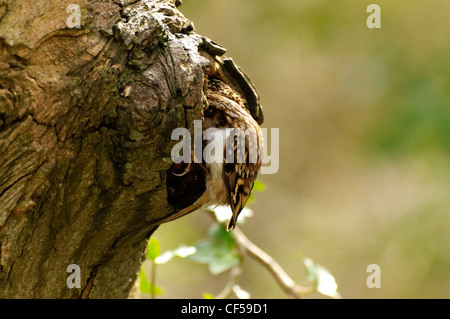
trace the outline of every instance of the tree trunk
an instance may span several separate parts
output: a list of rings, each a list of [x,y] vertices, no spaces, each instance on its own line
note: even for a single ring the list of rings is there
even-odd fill
[[[206,49],[198,49],[208,41],[193,32],[193,25],[176,8],[180,1],[170,0],[137,1],[133,0],[67,0],[56,1],[36,0],[31,4],[26,0],[0,0],[0,298],[123,298],[127,296],[139,270],[148,238],[158,226],[158,221],[174,212],[174,208],[167,203],[166,170],[171,166],[171,131],[177,127],[192,127],[193,120],[201,118],[204,103],[203,82],[205,69],[208,64]],[[66,281],[71,274],[67,267],[72,264],[78,265],[81,272],[81,288],[69,288]],[[78,11],[81,25],[77,27]]]

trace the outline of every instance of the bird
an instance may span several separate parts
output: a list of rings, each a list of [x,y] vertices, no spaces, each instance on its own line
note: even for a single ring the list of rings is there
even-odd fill
[[[196,158],[193,151],[190,163],[173,163],[167,173],[167,180],[168,202],[181,210],[165,218],[163,222],[174,220],[203,207],[225,205],[229,205],[232,213],[227,226],[227,231],[234,230],[239,215],[245,206],[251,193],[253,186],[261,168],[264,145],[262,130],[246,107],[245,97],[235,91],[222,79],[218,77],[209,77],[206,82],[205,94],[207,105],[203,111],[203,134],[202,149],[205,156],[200,160]],[[204,150],[215,149],[209,153]],[[211,146],[217,146],[218,150]],[[208,131],[210,136],[206,136]],[[216,144],[212,145],[213,140]]]

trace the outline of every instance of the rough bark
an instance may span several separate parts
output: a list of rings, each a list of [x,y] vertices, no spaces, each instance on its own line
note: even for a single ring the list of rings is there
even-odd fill
[[[28,0],[0,1],[0,298],[125,298],[136,278],[148,238],[157,227],[158,220],[174,212],[166,200],[165,171],[170,167],[171,133],[175,127],[190,127],[194,118],[201,118],[204,100],[202,91],[203,75],[207,62],[198,51],[203,39],[193,31],[192,23],[177,10],[175,1],[166,0],[140,1],[53,1],[35,0],[31,6]],[[69,264],[78,264],[81,270],[81,288],[69,288],[66,284]],[[70,14],[66,9],[73,2],[81,8],[81,28],[68,28],[66,21]]]
[[[171,164],[172,132],[176,127],[185,127],[193,131],[193,119],[200,119],[207,104],[203,90],[208,74],[217,75],[246,100],[246,105],[255,119],[261,124],[263,117],[256,91],[246,75],[230,59],[218,58],[226,52],[222,47],[195,33],[192,23],[178,11],[179,0],[65,0],[57,1],[35,0],[32,5],[26,0],[0,0],[0,298],[125,298],[136,280],[148,239],[162,221],[176,211],[167,201],[166,173]],[[69,288],[67,266],[77,264],[81,271],[81,288]],[[82,25],[77,28],[67,21],[73,13],[73,4],[79,5]]]

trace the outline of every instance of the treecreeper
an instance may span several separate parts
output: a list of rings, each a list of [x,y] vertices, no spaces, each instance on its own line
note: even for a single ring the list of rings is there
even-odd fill
[[[259,96],[253,84],[247,75],[236,65],[232,59],[222,57],[226,50],[216,43],[203,36],[201,46],[205,51],[208,61],[205,71],[203,91],[206,98],[203,114],[203,137],[201,141],[195,140],[194,148],[189,148],[190,154],[185,161],[176,161],[167,172],[168,201],[176,206],[180,210],[163,220],[166,222],[188,214],[202,207],[213,205],[229,205],[232,213],[226,230],[231,230],[235,227],[239,214],[245,206],[250,195],[261,166],[264,147],[264,139],[259,125],[263,123],[263,112],[259,100]],[[196,152],[196,145],[200,152]],[[206,152],[213,149],[213,152]]]

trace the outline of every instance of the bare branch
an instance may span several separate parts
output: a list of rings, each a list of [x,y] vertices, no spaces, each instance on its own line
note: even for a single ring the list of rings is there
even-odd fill
[[[242,231],[239,227],[236,227],[233,232],[235,236],[237,244],[241,246],[241,247],[247,254],[269,270],[280,286],[290,297],[295,298],[302,298],[302,294],[303,295],[309,294],[315,291],[313,288],[304,287],[294,282],[291,278],[277,262],[268,254],[253,243],[248,238]]]
[[[296,283],[276,261],[268,254],[252,242],[248,238],[240,228],[237,225],[233,231],[236,242],[239,247],[239,251],[241,254],[245,253],[262,265],[271,273],[279,285],[285,292],[289,296],[292,298],[299,299],[303,296],[315,292],[315,289],[311,287],[305,287]],[[203,209],[218,222],[214,211],[209,209]],[[236,277],[230,276],[230,279],[233,279],[233,282],[228,284],[225,288],[229,286],[233,286]]]

